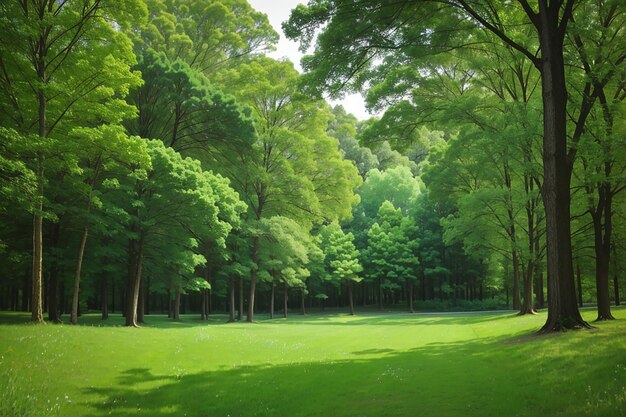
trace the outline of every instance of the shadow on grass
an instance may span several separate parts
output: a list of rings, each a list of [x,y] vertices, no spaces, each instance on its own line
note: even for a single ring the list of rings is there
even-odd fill
[[[448,416],[518,416],[539,415],[619,417],[626,406],[626,370],[617,376],[613,371],[617,365],[626,363],[626,352],[613,349],[611,343],[599,342],[593,337],[572,337],[562,334],[550,339],[535,337],[522,344],[513,344],[502,338],[450,343],[433,343],[406,351],[375,349],[353,352],[353,357],[336,361],[224,367],[213,371],[196,372],[181,370],[156,375],[148,368],[127,369],[119,374],[117,386],[86,388],[84,393],[95,399],[85,405],[91,410],[90,417],[111,416],[117,417],[214,416]],[[589,354],[593,350],[593,362],[584,360]],[[623,345],[626,338],[622,335],[617,341]],[[558,342],[558,350],[550,347]]]

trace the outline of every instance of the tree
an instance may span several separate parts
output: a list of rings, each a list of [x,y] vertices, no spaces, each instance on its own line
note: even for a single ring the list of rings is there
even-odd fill
[[[582,97],[579,112],[574,121],[577,125],[572,138],[577,142],[577,161],[582,165],[579,179],[586,194],[586,210],[590,215],[593,228],[598,321],[613,319],[610,308],[609,276],[613,227],[614,201],[617,195],[626,189],[624,176],[619,173],[619,162],[624,160],[623,130],[614,122],[624,116],[623,104],[624,98],[623,90],[625,61],[624,50],[624,6],[618,2],[590,2],[579,6],[579,12],[589,18],[574,20],[567,40],[573,53],[570,59],[576,62],[572,67],[568,87]]]
[[[324,226],[319,231],[320,245],[324,254],[325,275],[327,279],[339,285],[343,284],[347,286],[349,299],[350,315],[355,315],[353,292],[354,283],[359,283],[362,279],[359,274],[364,270],[359,261],[359,253],[354,244],[354,237],[352,233],[345,233],[337,222]]]
[[[364,253],[364,257],[371,266],[368,270],[369,277],[378,282],[379,298],[379,308],[383,308],[383,289],[395,289],[405,282],[408,290],[409,311],[413,313],[413,283],[416,278],[419,261],[417,255],[419,246],[416,234],[417,230],[411,218],[403,215],[400,209],[396,209],[391,202],[385,201],[379,208],[375,223],[371,226],[367,233],[368,245]]]
[[[310,274],[307,268],[309,261],[309,249],[312,243],[308,231],[302,228],[300,224],[286,217],[280,216],[273,216],[259,221],[259,233],[264,243],[260,246],[259,259],[257,266],[260,278],[270,283],[271,287],[270,310],[270,318],[274,317],[275,288],[278,283],[283,285],[283,312],[285,319],[287,316],[288,288],[293,287],[301,288],[303,297],[306,286],[305,280]]]
[[[226,239],[245,207],[225,178],[203,170],[198,161],[182,157],[171,148],[165,148],[161,141],[154,140],[146,142],[151,162],[150,169],[136,169],[129,174],[127,180],[121,183],[112,196],[124,210],[128,243],[126,296],[126,326],[138,327],[137,314],[140,288],[144,267],[154,275],[156,270],[165,272],[157,275],[171,278],[167,285],[175,292],[177,300],[175,304],[177,308],[181,290],[186,286],[200,288],[198,281],[194,280],[196,268],[206,262],[206,258],[195,250],[201,242],[210,240],[217,246],[224,246]]]
[[[329,123],[327,131],[328,135],[337,139],[344,158],[353,161],[359,171],[360,175],[364,178],[369,170],[379,167],[379,162],[377,156],[368,148],[360,145],[357,139],[357,119],[352,115],[346,113],[342,106],[338,105],[331,109],[334,117]]]
[[[324,133],[329,119],[328,107],[323,102],[310,99],[298,90],[299,76],[291,63],[275,61],[268,58],[259,58],[221,75],[220,83],[229,88],[240,102],[252,106],[257,136],[252,152],[240,154],[236,163],[230,165],[225,173],[233,182],[249,206],[249,219],[257,221],[275,216],[287,217],[307,227],[314,223],[348,217],[356,198],[353,191],[360,181],[357,171],[351,163],[341,158],[337,141]],[[253,321],[258,269],[253,266],[250,275],[250,289],[247,320]],[[258,265],[261,246],[261,235],[251,234],[250,258],[253,265]]]
[[[119,28],[126,28],[130,15],[139,20],[146,14],[140,2],[127,1],[115,8],[106,8],[107,2],[99,0],[58,2],[51,0],[41,0],[34,2],[4,2],[0,8],[0,65],[2,69],[0,83],[3,93],[0,103],[3,123],[13,127],[23,135],[36,135],[48,146],[76,127],[90,123],[107,124],[128,116],[133,111],[123,101],[128,89],[139,82],[139,75],[131,73],[130,68],[134,61],[129,40]],[[37,197],[33,209],[33,304],[32,321],[42,323],[43,223],[45,212],[46,155],[43,149],[38,150],[32,162],[37,178]]]
[[[490,2],[480,3],[452,0],[444,2],[391,3],[371,2],[364,4],[352,2],[318,0],[296,8],[284,28],[288,37],[301,40],[304,47],[309,45],[317,27],[328,24],[318,37],[316,53],[302,61],[306,70],[310,71],[309,79],[324,89],[336,93],[352,82],[352,88],[359,88],[367,79],[368,69],[372,62],[385,64],[383,57],[390,54],[401,54],[406,60],[416,60],[425,55],[460,47],[471,38],[471,28],[481,27],[493,33],[496,39],[518,52],[532,63],[541,75],[543,107],[543,159],[544,179],[542,194],[546,211],[548,268],[550,294],[548,318],[542,332],[589,326],[581,318],[576,303],[572,259],[570,224],[570,184],[575,148],[567,149],[567,95],[564,50],[564,42],[569,24],[574,18],[574,0],[548,2],[540,0],[536,10],[525,0],[520,0],[518,7],[505,14]],[[519,24],[531,28],[537,37],[539,54],[515,37]],[[352,17],[357,14],[362,17],[355,22]]]

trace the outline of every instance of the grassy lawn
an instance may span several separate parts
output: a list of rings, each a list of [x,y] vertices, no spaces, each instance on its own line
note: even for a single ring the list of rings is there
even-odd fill
[[[149,324],[139,329],[120,328],[121,318],[116,315],[103,327],[97,316],[83,316],[81,326],[25,324],[26,314],[0,313],[0,415],[13,417],[58,415],[63,416],[334,416],[603,416],[626,416],[626,309],[615,309],[616,321],[596,324],[595,329],[540,337],[532,334],[545,320],[545,315],[522,317],[499,313],[438,315],[372,314],[352,317],[344,315],[295,316],[271,321],[260,315],[258,323],[223,324],[225,316],[215,316],[208,324],[186,315],[181,322],[172,322],[161,316],[148,316]],[[593,310],[583,311],[588,321],[596,317]]]

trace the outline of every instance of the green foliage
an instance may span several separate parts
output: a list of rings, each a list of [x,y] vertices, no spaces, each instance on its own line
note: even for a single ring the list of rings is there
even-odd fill
[[[379,208],[375,223],[367,230],[367,248],[364,252],[362,259],[366,260],[367,274],[370,279],[379,281],[383,288],[396,288],[406,280],[416,280],[419,261],[417,254],[419,246],[416,227],[412,219],[403,215],[400,209],[396,209],[391,202],[385,200]]]
[[[264,242],[259,258],[258,268],[264,272],[263,276],[269,281],[277,281],[292,287],[303,287],[310,273],[307,268],[310,249],[313,244],[308,233],[296,222],[286,217],[278,216],[261,219],[258,226],[260,234]]]
[[[333,223],[322,227],[319,232],[320,246],[324,254],[324,266],[323,279],[338,285],[349,281],[358,282],[362,280],[360,274],[363,270],[359,260],[359,253],[354,244],[354,237],[352,233],[345,233],[337,223]]]

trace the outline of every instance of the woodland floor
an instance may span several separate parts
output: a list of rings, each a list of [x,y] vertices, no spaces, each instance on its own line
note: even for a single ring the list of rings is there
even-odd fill
[[[618,321],[595,323],[595,329],[545,336],[533,335],[545,320],[545,315],[517,317],[510,313],[462,314],[368,314],[351,317],[341,314],[298,316],[270,321],[261,315],[258,322],[225,324],[225,316],[213,316],[207,324],[192,314],[175,323],[162,316],[147,316],[148,325],[139,329],[121,328],[122,318],[114,315],[104,326],[97,315],[84,315],[80,326],[26,324],[27,314],[0,313],[0,416],[115,416],[120,417],[213,416],[465,416],[580,416],[617,417],[626,416],[626,308],[614,309]],[[584,309],[584,318],[594,320],[595,310]]]

